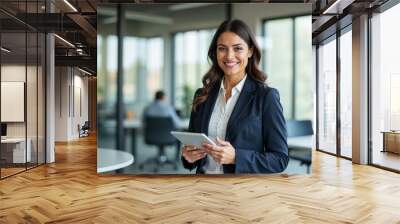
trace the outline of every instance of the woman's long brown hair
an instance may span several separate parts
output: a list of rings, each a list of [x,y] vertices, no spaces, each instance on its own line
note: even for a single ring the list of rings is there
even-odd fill
[[[206,101],[213,87],[223,79],[224,73],[218,65],[216,54],[217,50],[217,42],[220,35],[225,32],[233,32],[246,42],[249,48],[253,50],[252,56],[249,58],[248,63],[246,67],[246,71],[247,75],[251,76],[255,80],[264,83],[267,78],[266,74],[264,73],[258,68],[261,57],[261,53],[255,38],[247,25],[243,21],[239,20],[227,20],[222,23],[217,30],[213,38],[208,51],[208,57],[211,62],[211,67],[207,73],[203,76],[202,80],[203,86],[202,90],[195,98],[193,102],[192,109],[194,111],[196,111],[198,105]]]

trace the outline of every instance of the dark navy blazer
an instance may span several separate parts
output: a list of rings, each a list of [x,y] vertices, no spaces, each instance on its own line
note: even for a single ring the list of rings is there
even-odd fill
[[[236,155],[235,164],[223,164],[224,173],[273,173],[282,172],[287,166],[289,158],[288,156],[287,135],[286,126],[278,91],[263,84],[248,76],[247,78],[227,125],[225,140],[230,142],[235,149]],[[205,133],[207,136],[210,118],[219,92],[220,83],[217,83],[211,91],[206,101],[202,103],[196,108],[196,112],[191,112],[189,127],[189,132]],[[197,167],[196,173],[204,173],[203,167],[206,161],[206,157],[191,164],[182,157],[184,167],[191,170]],[[202,89],[197,89],[195,96],[199,94]]]

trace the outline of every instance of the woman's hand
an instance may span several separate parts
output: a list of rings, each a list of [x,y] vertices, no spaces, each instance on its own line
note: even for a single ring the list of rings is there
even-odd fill
[[[221,140],[222,139],[217,138],[217,142],[216,142],[218,146],[214,146],[211,144],[204,142],[202,145],[206,153],[212,156],[215,161],[220,164],[235,164],[235,150],[234,148],[229,142]]]
[[[206,155],[206,153],[204,149],[196,148],[195,146],[191,145],[185,145],[183,148],[182,153],[183,157],[190,163],[194,163],[196,161],[205,157]]]

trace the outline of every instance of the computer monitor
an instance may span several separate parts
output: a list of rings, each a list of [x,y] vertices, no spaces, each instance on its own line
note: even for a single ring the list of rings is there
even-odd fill
[[[5,123],[1,123],[1,136],[7,136],[7,124]]]

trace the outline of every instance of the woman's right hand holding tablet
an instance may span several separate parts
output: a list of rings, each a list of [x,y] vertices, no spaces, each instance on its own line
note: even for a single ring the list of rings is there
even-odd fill
[[[190,163],[193,163],[198,160],[203,158],[207,155],[205,151],[204,150],[193,145],[184,145],[182,152],[183,157]]]

